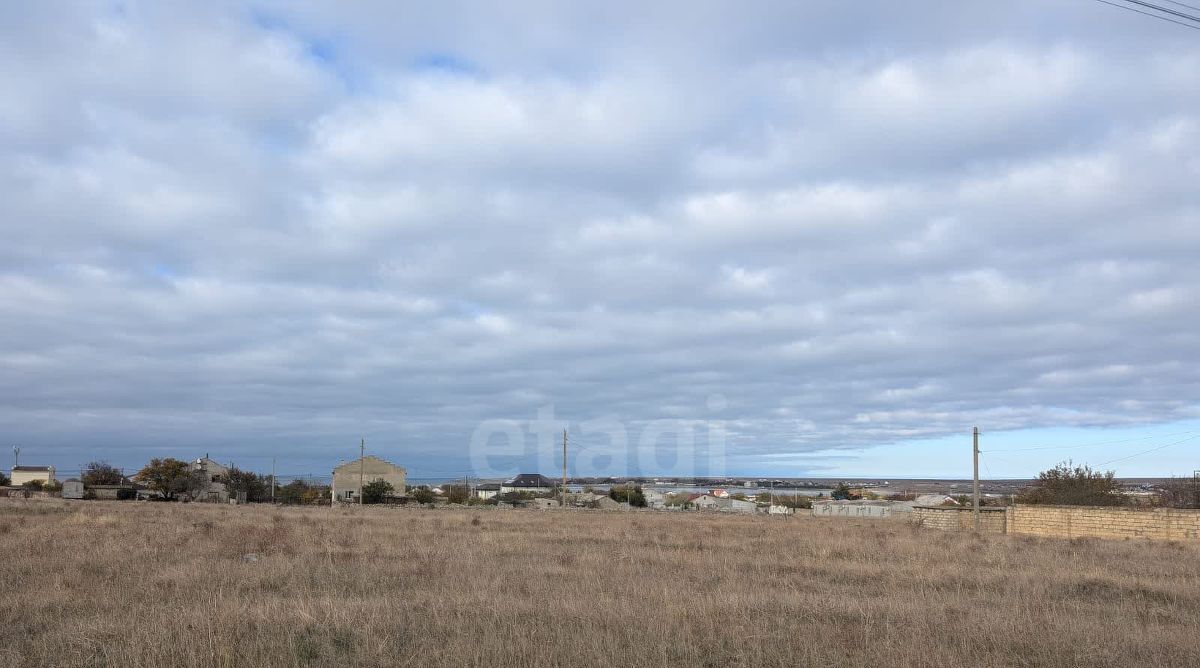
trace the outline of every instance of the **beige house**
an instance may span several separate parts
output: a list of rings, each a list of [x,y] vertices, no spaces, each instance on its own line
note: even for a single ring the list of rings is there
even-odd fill
[[[406,469],[374,456],[365,457],[341,464],[332,471],[331,497],[334,503],[357,503],[361,490],[360,484],[368,484],[377,480],[384,480],[391,484],[395,494],[403,494],[406,486]]]
[[[55,468],[52,466],[16,466],[12,469],[11,476],[11,485],[18,487],[30,481],[40,481],[45,484],[51,484],[56,482],[55,473]]]
[[[221,503],[226,503],[229,499],[227,485],[223,482],[230,469],[207,456],[196,459],[191,465],[191,471],[203,481],[192,494],[194,500]]]

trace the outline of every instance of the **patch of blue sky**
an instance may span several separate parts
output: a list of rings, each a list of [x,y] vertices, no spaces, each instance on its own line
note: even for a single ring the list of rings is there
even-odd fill
[[[1067,460],[1102,470],[1113,470],[1118,477],[1190,476],[1200,468],[1200,419],[1151,425],[1135,425],[1119,427],[1062,427],[990,432],[981,424],[980,451],[981,478],[1032,478],[1039,472]],[[854,451],[856,458],[837,462],[829,474],[852,476],[969,479],[972,471],[970,427],[961,435],[891,444]]]
[[[412,61],[412,69],[419,71],[430,71],[465,77],[482,78],[484,74],[483,70],[476,64],[466,59],[451,53],[443,52],[431,52],[420,55]]]

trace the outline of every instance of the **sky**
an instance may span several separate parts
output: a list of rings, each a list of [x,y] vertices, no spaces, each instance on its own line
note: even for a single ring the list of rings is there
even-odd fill
[[[503,2],[158,2],[0,3],[0,450],[21,446],[21,462],[73,469],[98,458],[133,470],[152,457],[213,457],[252,470],[321,475],[365,448],[423,477],[560,471],[562,429],[568,430],[571,474],[970,477],[971,427],[981,428],[984,477],[1028,477],[1069,457],[1130,476],[1191,475],[1200,458],[1200,32],[1086,0],[979,2]]]

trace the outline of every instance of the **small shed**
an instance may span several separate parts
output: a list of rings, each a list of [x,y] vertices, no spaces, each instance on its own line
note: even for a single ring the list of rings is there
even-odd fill
[[[65,499],[84,499],[86,494],[84,484],[80,480],[72,478],[64,481],[62,484],[61,496]]]

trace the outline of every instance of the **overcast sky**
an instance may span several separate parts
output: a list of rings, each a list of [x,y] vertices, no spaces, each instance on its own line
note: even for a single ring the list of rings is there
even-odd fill
[[[551,428],[527,423],[551,413],[572,431],[572,472],[970,476],[970,427],[983,428],[985,449],[1127,443],[985,455],[986,474],[1031,475],[1069,456],[1095,464],[1200,435],[1200,32],[1085,0],[985,2],[665,2],[329,3],[325,2],[7,2],[0,5],[0,445],[22,445],[22,462],[72,468],[98,457],[133,468],[152,456],[212,456],[258,470],[320,474],[367,447],[423,476],[557,470]],[[1199,467],[1200,438],[1111,465],[1120,475],[1186,474]]]

